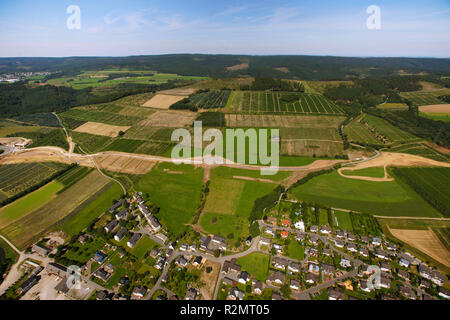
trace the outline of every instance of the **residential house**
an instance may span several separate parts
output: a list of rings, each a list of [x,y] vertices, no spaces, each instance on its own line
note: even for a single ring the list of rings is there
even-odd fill
[[[305,282],[309,284],[313,284],[318,282],[319,277],[318,274],[310,273],[310,272],[306,274],[305,278]]]
[[[407,281],[410,281],[410,276],[409,272],[406,271],[401,269],[398,269],[397,272],[398,276],[402,278]]]
[[[259,280],[255,280],[253,283],[253,292],[258,295],[262,293],[263,286],[262,284]]]
[[[429,280],[433,279],[432,278],[432,270],[430,268],[423,264],[420,264],[418,267],[419,272],[420,276],[421,276]]]
[[[411,300],[416,300],[416,296],[412,288],[413,287],[407,286],[401,286],[399,289],[400,294],[401,294],[405,297]]]
[[[290,287],[292,290],[296,290],[296,291],[300,289],[300,282],[297,280],[292,279],[290,282]]]
[[[320,233],[328,235],[329,234],[333,231],[332,230],[329,226],[322,226],[320,230]]]
[[[280,293],[276,291],[273,291],[272,296],[272,300],[276,301],[280,301],[283,300],[283,299]]]
[[[336,239],[334,242],[336,247],[341,248],[343,248],[345,246],[345,242],[341,240]]]
[[[367,292],[371,292],[373,287],[368,284],[369,283],[368,280],[360,280],[359,286],[362,291]]]
[[[432,273],[432,277],[431,281],[437,285],[439,286],[443,286],[445,283],[445,278],[439,271],[435,270],[433,270]]]
[[[272,241],[268,238],[263,238],[265,237],[261,238],[260,243],[259,241],[260,245],[269,246],[270,246],[271,242]]]
[[[283,230],[280,232],[281,238],[285,238],[284,239],[288,237],[289,236],[289,232]]]
[[[185,243],[184,243],[180,246],[179,250],[183,252],[188,250],[188,245]]]
[[[345,258],[341,258],[340,261],[340,266],[344,268],[348,268],[351,267],[351,261]]]
[[[345,300],[345,295],[343,291],[333,288],[329,288],[328,290],[328,294],[329,300]]]
[[[128,231],[125,227],[123,227],[114,235],[114,239],[119,242],[122,240]]]
[[[317,233],[319,229],[320,228],[316,225],[314,225],[310,227],[310,232]]]
[[[161,240],[163,242],[161,243],[166,243],[168,239],[168,237],[164,234],[162,233],[158,233],[154,236],[157,238]]]
[[[132,299],[136,299],[140,300],[144,298],[146,291],[147,293],[147,288],[143,287],[145,286],[134,286],[132,293]]]
[[[209,244],[211,240],[212,239],[208,236],[202,236],[200,240],[200,248],[201,250],[205,250],[207,249]]]
[[[106,260],[107,256],[106,254],[100,251],[97,251],[94,255],[92,259],[94,259],[92,260],[98,263],[101,264]]]
[[[241,266],[237,264],[235,259],[234,259],[230,261],[225,261],[223,264],[222,273],[226,274],[227,273],[231,271],[234,272],[238,272],[241,270]]]
[[[115,214],[115,216],[117,220],[124,219],[127,217],[128,213],[128,209],[126,208],[124,209],[119,212]]]
[[[127,246],[131,248],[135,248],[134,247],[140,239],[143,236],[139,233],[134,233],[127,242]]]
[[[322,263],[321,268],[322,266],[322,274],[334,276],[335,271],[335,267],[333,265],[325,263]]]
[[[359,254],[364,257],[368,257],[369,255],[369,251],[367,247],[362,246],[362,247],[359,248]]]
[[[355,235],[351,233],[347,233],[347,239],[350,241],[356,241],[356,237]]]
[[[400,258],[399,261],[399,265],[404,267],[409,268],[410,262],[409,260],[402,258]]]
[[[288,266],[288,270],[293,273],[298,273],[300,270],[300,265],[298,263],[290,261]]]
[[[320,271],[320,270],[319,266],[317,262],[310,261],[309,263],[308,261],[308,271],[312,273],[317,273],[317,275]]]
[[[272,246],[273,250],[274,248],[277,254],[281,254],[283,251],[283,247],[280,245],[276,243],[275,242]]]
[[[372,237],[371,240],[371,244],[375,246],[380,246],[382,243],[381,239],[378,237]]]
[[[182,255],[181,255],[175,260],[175,264],[178,265],[178,266],[183,268],[187,266],[188,262],[184,256]]]
[[[193,260],[192,264],[194,267],[198,267],[202,264],[203,260],[204,259],[200,256],[198,256]]]
[[[332,256],[332,252],[331,249],[326,248],[325,247],[322,251],[323,254],[327,256]]]
[[[319,243],[319,237],[315,235],[311,235],[310,238],[310,243],[315,246],[317,246]]]
[[[391,285],[391,281],[388,277],[381,275],[380,280],[380,287],[387,289],[389,289]]]
[[[368,244],[369,243],[369,239],[368,236],[360,236],[360,240],[365,243]]]
[[[246,271],[242,271],[239,275],[238,280],[239,283],[245,284],[249,281],[249,277],[250,277],[248,273]]]
[[[294,227],[302,232],[305,232],[305,225],[303,221],[301,220],[298,221],[294,223]]]
[[[343,231],[338,230],[338,231],[335,232],[336,237],[339,239],[343,239],[345,235]]]
[[[394,244],[388,243],[386,241],[385,245],[386,249],[391,251],[395,251],[397,248],[398,247]]]
[[[285,270],[288,265],[289,265],[289,261],[283,258],[279,257],[274,257],[272,261],[274,268],[282,270]]]
[[[245,293],[241,291],[236,287],[234,287],[230,289],[228,296],[229,299],[234,300],[243,300],[245,295]]]
[[[228,247],[227,242],[225,238],[217,235],[214,235],[212,239],[212,242],[216,245],[219,250],[225,251],[227,248]]]
[[[186,293],[185,298],[185,300],[196,300],[197,294],[198,296],[198,291],[194,288],[189,288]]]
[[[49,274],[52,274],[57,275],[60,277],[66,277],[68,274],[67,269],[66,267],[56,263],[51,262],[47,264],[46,269]]]
[[[380,249],[376,249],[374,254],[377,258],[386,260],[389,259],[388,253],[385,251]]]
[[[106,283],[107,282],[108,282],[111,276],[111,274],[102,268],[98,268],[93,274],[93,276],[101,280]]]
[[[291,223],[290,222],[290,221],[286,219],[282,219],[281,222],[282,226],[286,228],[290,228]]]
[[[391,272],[391,268],[390,264],[385,262],[381,262],[380,265],[380,270],[386,272]]]
[[[126,201],[123,199],[121,199],[115,203],[109,208],[109,212],[112,213],[121,206],[122,206],[122,204]]]
[[[271,235],[271,236],[275,236],[275,232],[273,227],[269,226],[268,225],[265,229],[265,233]]]
[[[104,228],[104,230],[108,233],[109,233],[114,230],[119,223],[119,221],[117,220],[113,220],[109,222]]]
[[[296,232],[295,239],[300,242],[304,242],[306,237],[304,233],[302,233],[298,232],[297,234]]]
[[[285,281],[286,279],[284,274],[278,271],[275,271],[275,272],[268,276],[266,280],[269,284],[276,285],[282,285]]]
[[[450,290],[447,289],[443,287],[439,287],[438,290],[438,295],[446,299],[450,299]]]
[[[351,252],[355,252],[354,253],[358,251],[357,245],[354,243],[348,243],[347,246],[347,250]]]

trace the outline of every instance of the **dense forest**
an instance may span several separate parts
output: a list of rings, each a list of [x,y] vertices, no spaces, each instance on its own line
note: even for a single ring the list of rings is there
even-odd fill
[[[46,85],[44,86],[31,87],[22,82],[11,84],[4,84],[0,83],[0,117],[4,118],[36,113],[55,112],[62,112],[72,107],[76,106],[109,102],[125,96],[137,94],[146,92],[173,88],[181,83],[172,81],[167,83],[158,85],[150,85],[126,83],[122,83],[99,93],[95,92],[93,88],[88,88],[77,90],[70,87]]]
[[[260,56],[226,55],[181,54],[117,57],[78,57],[56,58],[0,58],[0,73],[31,71],[55,71],[74,72],[81,70],[92,70],[109,67],[127,68],[133,70],[148,70],[185,75],[217,77],[232,77],[240,75],[248,75],[254,77],[263,77],[286,78],[309,80],[333,80],[370,77],[383,77],[396,75],[401,71],[405,73],[416,73],[424,72],[437,75],[444,75],[450,73],[450,59],[422,58],[366,58],[319,56]],[[242,64],[243,61],[248,62],[248,68],[242,69],[226,69],[232,66]]]

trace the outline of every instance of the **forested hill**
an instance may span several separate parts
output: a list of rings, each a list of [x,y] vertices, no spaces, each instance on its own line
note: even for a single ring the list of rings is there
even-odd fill
[[[56,58],[0,58],[0,73],[28,71],[62,71],[66,72],[111,67],[119,67],[142,70],[148,70],[185,75],[191,75],[215,77],[233,77],[241,75],[246,75],[256,77],[269,77],[296,78],[306,80],[330,80],[369,77],[381,77],[402,74],[408,74],[429,73],[437,75],[444,75],[450,73],[450,59],[424,58],[366,58],[319,56],[260,56],[226,55],[177,54],[169,55],[136,56],[124,57],[78,57]]]

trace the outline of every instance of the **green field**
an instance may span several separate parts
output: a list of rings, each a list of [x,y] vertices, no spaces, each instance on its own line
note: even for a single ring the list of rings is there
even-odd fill
[[[176,165],[169,163],[161,163],[145,175],[136,183],[135,188],[138,191],[148,195],[149,200],[160,207],[160,211],[157,215],[158,220],[174,235],[180,235],[186,228],[185,224],[189,223],[190,219],[194,214],[200,200],[202,186],[203,184],[203,169],[185,165]],[[168,170],[178,173],[167,173]],[[176,201],[173,200],[176,195]]]
[[[0,284],[2,283],[3,277],[2,277],[16,261],[18,257],[18,254],[2,239],[0,239]]]
[[[302,246],[295,240],[291,239],[287,247],[287,256],[294,259],[299,260],[303,260],[304,258],[304,246]]]
[[[347,135],[350,142],[360,143],[374,145],[383,145],[381,141],[377,139],[377,138],[364,124],[360,122],[360,118],[356,118],[358,119],[353,120],[350,124],[345,127],[344,131]]]
[[[448,195],[448,190],[450,190],[450,168],[438,167],[440,168],[427,168],[423,167],[407,168],[398,167],[393,169],[395,176],[398,177],[407,183],[431,205],[447,217],[450,217],[450,199]]]
[[[211,91],[200,93],[195,94],[189,97],[189,99],[193,105],[200,109],[221,108],[226,107],[231,91],[224,90],[222,91]]]
[[[269,262],[270,258],[269,255],[257,252],[253,252],[243,257],[238,259],[237,264],[241,265],[242,269],[246,271],[258,280],[264,283],[267,276],[269,267]]]
[[[280,113],[319,114],[343,114],[343,111],[335,104],[319,94],[318,94],[283,92],[260,92],[254,91],[250,92],[244,91],[235,91],[231,98],[233,99],[229,104],[229,111],[248,113]]]
[[[201,217],[199,223],[206,232],[226,237],[228,239],[238,240],[239,238],[242,240],[246,238],[249,234],[248,227],[249,223],[248,218],[246,218],[239,216],[230,215],[214,213],[209,212],[205,212]]]
[[[372,128],[373,128],[380,133],[385,137],[391,142],[399,142],[412,140],[417,139],[416,137],[390,124],[390,123],[383,119],[367,114],[368,115],[364,115],[362,121],[368,124]]]
[[[74,210],[64,219],[60,225],[60,228],[69,235],[75,235],[87,227],[96,218],[108,210],[114,200],[116,200],[122,196],[123,192],[121,188],[116,182],[111,185],[107,185],[107,189],[99,195],[95,194],[84,203]]]
[[[436,97],[444,95],[449,94],[450,90],[448,89],[443,89],[445,90],[428,91],[430,92],[425,91],[409,92],[401,92],[400,94],[402,97],[407,99],[417,106],[428,105],[441,104],[445,103],[444,102]]]
[[[85,152],[92,153],[98,152],[104,150],[113,140],[112,138],[104,136],[90,134],[86,133],[71,131],[70,135],[75,143],[80,146]]]
[[[421,112],[418,114],[422,117],[438,121],[450,122],[450,113],[427,113]]]
[[[440,214],[405,184],[398,181],[376,182],[351,179],[342,177],[336,172],[319,176],[291,190],[292,195],[299,200],[317,203],[332,207],[348,209],[363,212],[379,215],[390,216],[440,217]]]
[[[335,217],[335,221],[337,220],[337,225],[334,221],[334,226],[338,228],[338,229],[342,229],[348,231],[353,231],[352,221],[350,215],[352,215],[348,212],[346,212],[338,210],[333,210],[333,216]]]
[[[367,168],[356,170],[344,170],[340,171],[345,175],[350,176],[363,176],[368,177],[383,178],[384,176],[384,168],[382,167],[369,167],[371,168]]]
[[[389,151],[417,155],[435,160],[439,161],[448,162],[450,158],[449,156],[439,152],[424,142],[411,142],[413,143],[408,143],[396,145],[390,148],[389,147]]]
[[[393,111],[404,110],[408,110],[408,105],[404,103],[388,103],[381,104],[376,107],[383,110]]]
[[[0,209],[0,229],[18,220],[43,206],[56,196],[56,194],[65,186],[57,181],[53,181],[35,191],[23,197],[4,207]]]
[[[61,114],[62,118],[70,118],[75,119],[81,121],[87,121],[96,122],[120,126],[130,126],[144,119],[144,117],[137,115],[125,115],[117,113],[91,110],[84,108],[73,108]]]

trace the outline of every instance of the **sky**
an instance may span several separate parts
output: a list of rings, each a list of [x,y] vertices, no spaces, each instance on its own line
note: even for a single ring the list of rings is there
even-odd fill
[[[363,0],[348,1],[272,0],[245,1],[227,0],[107,0],[59,1],[39,0],[0,0],[0,57],[34,57],[95,56],[120,56],[179,53],[274,55],[278,54],[301,55],[435,57],[450,58],[450,0],[395,1]],[[380,29],[369,29],[366,22],[372,14],[366,11],[371,4],[380,8]],[[73,12],[67,14],[67,8],[73,4],[80,9],[80,28],[68,29],[67,22]]]

